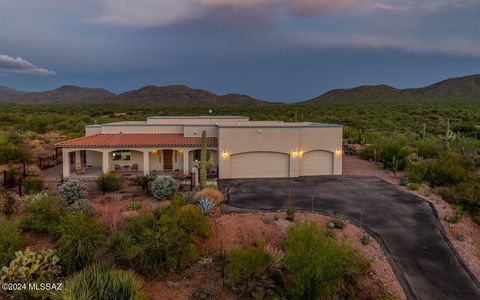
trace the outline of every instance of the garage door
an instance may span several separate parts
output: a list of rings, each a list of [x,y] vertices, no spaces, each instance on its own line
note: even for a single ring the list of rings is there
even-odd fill
[[[300,176],[305,176],[326,175],[333,175],[333,153],[325,151],[311,151],[304,154],[302,161],[301,166]]]
[[[289,177],[289,155],[285,154],[269,152],[250,152],[240,154],[232,155],[230,159],[230,164],[231,178],[264,178]]]

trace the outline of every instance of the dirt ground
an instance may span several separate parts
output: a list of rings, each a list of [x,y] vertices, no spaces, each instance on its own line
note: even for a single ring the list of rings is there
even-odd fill
[[[446,218],[455,214],[455,210],[446,202],[437,195],[428,187],[423,186],[419,190],[410,192],[417,194],[433,204],[439,215],[442,224],[451,242],[466,264],[472,273],[480,280],[480,226],[474,223],[469,216],[465,215],[459,223],[455,224],[447,222]],[[382,166],[353,156],[345,156],[343,160],[343,175],[370,176],[375,176],[398,186],[405,190],[406,188],[399,185],[399,179],[404,175],[403,172],[399,172],[395,175],[391,172],[385,171]],[[465,241],[459,241],[456,237],[460,234],[465,237]]]

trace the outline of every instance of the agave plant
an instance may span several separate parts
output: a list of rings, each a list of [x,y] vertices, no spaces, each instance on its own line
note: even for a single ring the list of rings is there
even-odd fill
[[[281,262],[283,259],[285,255],[285,254],[283,251],[268,244],[265,247],[265,251],[271,256],[272,260],[271,265],[270,263],[270,268],[275,269],[276,269],[280,268],[281,264]]]
[[[201,210],[204,215],[209,215],[211,212],[214,206],[214,202],[210,199],[206,198],[203,198],[197,202],[197,204]]]

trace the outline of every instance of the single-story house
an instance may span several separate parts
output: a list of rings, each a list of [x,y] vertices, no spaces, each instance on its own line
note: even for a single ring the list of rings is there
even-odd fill
[[[200,159],[201,140],[202,132],[206,130],[207,136],[209,170],[220,178],[293,177],[319,175],[342,175],[342,133],[343,129],[341,125],[306,122],[250,121],[248,117],[238,116],[204,116],[172,117],[154,116],[142,121],[129,121],[85,126],[85,136],[55,144],[62,149],[64,177],[100,174],[112,171],[146,174],[160,174],[164,172],[177,172],[187,176]]]

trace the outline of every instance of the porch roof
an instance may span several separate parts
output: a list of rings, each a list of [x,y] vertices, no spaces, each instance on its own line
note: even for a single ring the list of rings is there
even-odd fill
[[[185,137],[181,134],[158,133],[126,134],[121,133],[119,134],[99,134],[77,138],[55,144],[56,147],[73,148],[108,148],[131,147],[201,147],[201,137]],[[216,137],[207,137],[207,147],[217,147],[218,143]]]

